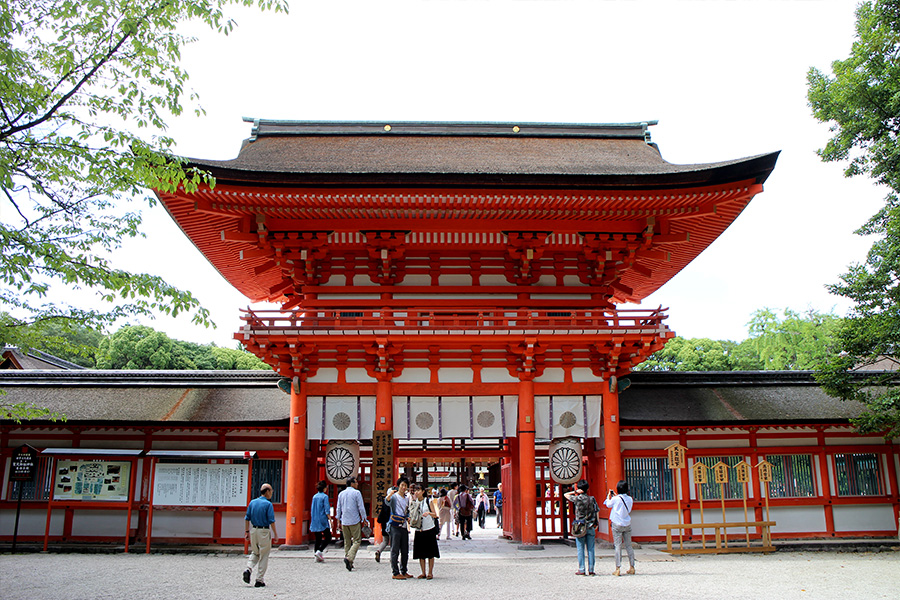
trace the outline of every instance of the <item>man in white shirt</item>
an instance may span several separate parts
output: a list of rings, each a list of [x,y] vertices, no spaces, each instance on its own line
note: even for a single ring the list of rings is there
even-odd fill
[[[367,524],[365,505],[361,493],[358,489],[359,484],[356,477],[349,477],[347,481],[347,487],[337,496],[336,517],[341,523],[345,554],[344,563],[348,571],[352,571],[355,558],[361,543],[361,532],[363,524]]]

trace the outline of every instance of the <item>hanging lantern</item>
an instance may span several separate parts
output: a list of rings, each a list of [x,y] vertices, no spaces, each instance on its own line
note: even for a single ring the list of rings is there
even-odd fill
[[[571,437],[553,439],[549,448],[550,473],[552,480],[559,484],[572,484],[578,482],[582,476],[582,446],[579,438]]]
[[[359,470],[360,458],[360,451],[358,442],[354,441],[331,441],[326,445],[325,463],[326,476],[331,483],[342,484],[346,483],[346,479],[353,476],[357,476]]]

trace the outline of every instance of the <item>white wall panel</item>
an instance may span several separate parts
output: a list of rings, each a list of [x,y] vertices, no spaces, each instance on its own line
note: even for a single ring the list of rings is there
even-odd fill
[[[894,520],[894,515],[892,506],[888,504],[882,505],[858,505],[854,506],[840,505],[834,505],[833,510],[834,522],[836,532],[869,531],[885,530],[890,531],[897,531],[897,524]]]
[[[431,379],[431,370],[427,368],[404,368],[399,375],[393,377],[392,381],[396,383],[428,383]]]
[[[347,368],[345,374],[346,383],[372,383],[378,381],[374,378],[369,376],[365,368]]]
[[[517,377],[511,376],[507,368],[483,368],[481,371],[481,381],[484,383],[518,383],[519,379]]]

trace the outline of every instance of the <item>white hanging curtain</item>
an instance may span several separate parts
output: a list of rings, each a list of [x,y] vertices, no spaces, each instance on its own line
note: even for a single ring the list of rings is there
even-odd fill
[[[541,439],[552,439],[566,437],[590,438],[600,436],[601,414],[601,395],[589,396],[535,396],[536,438]]]
[[[375,426],[375,396],[334,396],[330,397],[310,396],[307,399],[307,439],[324,440],[353,440],[370,439]]]
[[[511,437],[516,434],[517,402],[516,396],[436,397],[413,397],[394,397],[393,402],[393,413],[394,435],[400,439],[494,438]]]

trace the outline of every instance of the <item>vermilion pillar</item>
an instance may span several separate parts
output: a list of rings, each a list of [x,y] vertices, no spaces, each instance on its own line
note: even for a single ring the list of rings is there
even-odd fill
[[[392,416],[393,412],[392,407],[392,382],[389,374],[379,374],[376,386],[375,431],[393,431]],[[371,522],[373,526],[375,542],[380,544],[383,538],[381,524],[376,521],[378,514],[373,506],[373,513],[371,516]],[[392,472],[396,474],[396,464],[392,466]],[[396,441],[394,451],[394,456],[396,456]]]
[[[291,387],[287,489],[286,497],[287,505],[287,514],[284,543],[288,546],[300,546],[304,543],[303,522],[306,506],[304,484],[306,480],[307,410],[307,397],[304,383],[298,377],[294,377]]]
[[[608,489],[615,490],[617,482],[625,478],[621,454],[618,393],[616,377],[611,377],[602,387],[602,403],[603,429],[606,463],[606,482]]]
[[[389,431],[393,429],[392,420],[392,383],[389,375],[378,379],[376,386],[376,417],[375,430],[380,431]]]
[[[523,545],[537,547],[538,543],[536,521],[536,489],[535,466],[535,417],[534,384],[531,373],[520,375],[518,399],[518,467],[521,531],[521,540]]]

